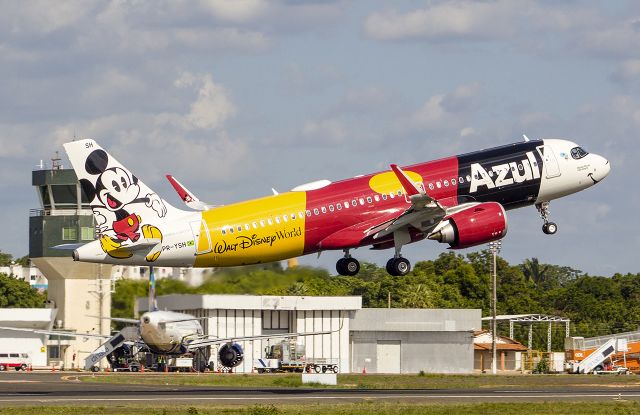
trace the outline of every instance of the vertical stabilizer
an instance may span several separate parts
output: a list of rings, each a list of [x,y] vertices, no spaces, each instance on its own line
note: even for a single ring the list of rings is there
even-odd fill
[[[86,139],[63,144],[94,215],[96,230],[102,250],[112,258],[123,259],[130,258],[135,250],[136,244],[140,245],[144,241],[152,241],[158,247],[151,250],[146,257],[147,262],[153,262],[159,257],[161,244],[168,221],[183,213],[162,199],[131,172],[103,149],[94,140]]]
[[[148,311],[156,311],[158,310],[156,298],[156,284],[154,272],[154,267],[150,265],[149,270],[149,278],[148,301]]]

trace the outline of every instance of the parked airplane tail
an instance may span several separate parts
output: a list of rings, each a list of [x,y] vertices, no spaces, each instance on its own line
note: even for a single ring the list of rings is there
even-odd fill
[[[63,144],[79,180],[85,197],[91,207],[95,219],[96,231],[102,251],[113,258],[120,259],[130,258],[137,252],[144,252],[147,262],[154,262],[160,254],[158,247],[163,239],[163,224],[187,212],[176,209],[160,197],[113,157],[100,147],[94,140],[86,139]],[[79,260],[83,258],[82,252],[76,250],[73,257]]]

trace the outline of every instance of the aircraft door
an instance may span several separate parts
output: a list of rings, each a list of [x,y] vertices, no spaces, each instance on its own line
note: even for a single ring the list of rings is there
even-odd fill
[[[195,255],[201,255],[206,254],[212,252],[212,245],[211,236],[208,231],[208,227],[204,219],[199,220],[201,221],[196,221],[190,222],[190,226],[193,234],[196,246],[196,251]],[[200,244],[200,239],[201,229],[204,229],[206,237],[203,245]]]
[[[552,148],[548,145],[546,145],[537,147],[537,152],[542,156],[546,177],[547,178],[552,178],[557,177],[561,175],[561,173],[559,165]]]

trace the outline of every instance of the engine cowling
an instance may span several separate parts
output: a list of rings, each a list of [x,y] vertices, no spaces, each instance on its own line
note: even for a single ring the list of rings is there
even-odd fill
[[[219,349],[218,356],[220,363],[224,366],[230,368],[236,367],[242,363],[244,354],[242,347],[237,343],[226,343]]]
[[[444,243],[448,243],[452,249],[460,249],[490,242],[503,238],[507,232],[507,224],[506,213],[502,205],[496,202],[486,202],[471,207],[455,213],[445,218],[443,224],[437,227],[435,232],[431,233],[427,238]]]

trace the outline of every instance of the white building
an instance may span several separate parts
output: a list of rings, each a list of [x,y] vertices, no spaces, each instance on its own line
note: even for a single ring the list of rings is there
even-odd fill
[[[298,342],[305,345],[307,359],[326,359],[337,362],[343,372],[349,369],[349,325],[354,312],[361,309],[362,297],[262,296],[240,295],[166,295],[157,298],[159,308],[187,313],[199,317],[206,317],[203,328],[206,335],[222,338],[268,334],[293,333],[305,333],[323,331],[333,331],[329,334],[299,337]],[[267,340],[240,341],[246,356],[235,372],[251,372],[253,368],[253,360],[263,357],[264,348],[271,343]],[[138,309],[145,312],[149,306],[146,298],[138,298]],[[217,365],[217,348],[211,348],[212,361]]]
[[[481,309],[362,309],[362,297],[259,296],[245,295],[168,295],[158,297],[158,308],[182,312],[204,318],[203,327],[205,334],[221,338],[270,334],[334,331],[330,334],[299,337],[296,341],[305,345],[306,359],[338,363],[340,372],[397,373],[472,373],[474,363],[473,331],[481,327]],[[266,345],[281,341],[277,339],[239,342],[245,351],[245,359],[236,372],[251,372],[254,359],[263,358]],[[146,311],[148,306],[147,298],[139,298],[137,302],[140,311]],[[209,359],[217,365],[217,348],[211,348]]]
[[[26,331],[0,330],[0,353],[27,353],[31,359],[31,362],[34,367],[43,367],[48,365],[47,356],[47,336]],[[57,310],[48,308],[36,309],[20,308],[22,309],[0,309],[0,326],[32,329],[51,330],[55,319]]]
[[[29,282],[30,286],[39,290],[47,290],[48,282],[46,278],[36,266],[24,267],[19,264],[11,264],[13,265],[0,267],[0,272],[28,282]]]

